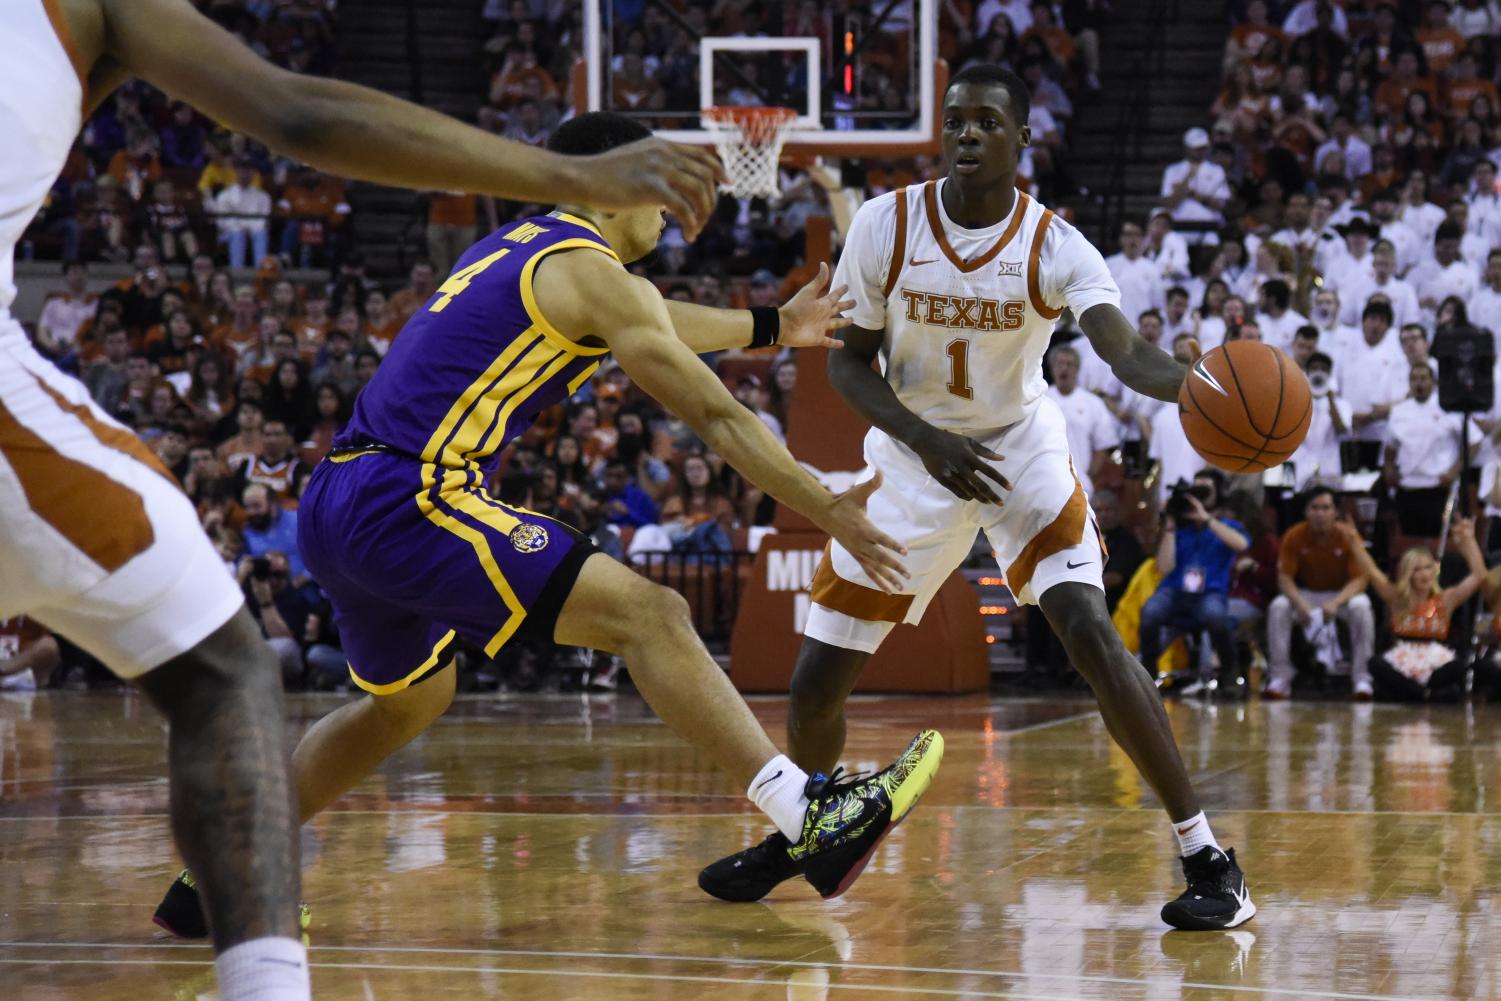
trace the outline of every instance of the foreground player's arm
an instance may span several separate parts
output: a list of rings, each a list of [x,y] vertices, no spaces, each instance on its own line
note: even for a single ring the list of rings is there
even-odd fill
[[[846,288],[830,289],[828,265],[821,264],[818,274],[806,284],[786,303],[776,309],[778,326],[775,345],[794,348],[819,347],[838,349],[844,345],[832,333],[852,322],[840,314],[855,304],[843,298]],[[752,310],[719,309],[673,300],[665,300],[667,311],[679,339],[697,354],[752,346],[755,325]]]
[[[719,380],[676,335],[661,296],[648,280],[635,277],[605,255],[587,249],[550,255],[537,270],[533,285],[538,308],[559,329],[604,340],[625,372],[652,397],[671,408],[713,449],[757,486],[804,515],[846,547],[872,579],[888,590],[900,589],[907,573],[896,555],[904,550],[867,520],[863,505],[879,480],[870,481],[834,496],[805,471],[752,412],[735,400]]]
[[[1116,305],[1101,303],[1088,308],[1079,318],[1079,323],[1095,350],[1125,385],[1146,396],[1169,402],[1176,402],[1187,368],[1171,356],[1142,338]]]
[[[460,190],[543,203],[569,202],[613,210],[650,204],[665,204],[682,223],[687,237],[692,241],[717,202],[715,184],[723,170],[707,150],[648,139],[593,157],[567,157],[506,140],[417,105],[349,83],[291,73],[261,59],[228,32],[196,11],[187,0],[64,0],[67,17],[87,66],[97,67],[88,80],[96,102],[128,73],[140,76],[171,95],[194,105],[230,128],[253,136],[272,148],[327,171],[364,180],[412,188]]]

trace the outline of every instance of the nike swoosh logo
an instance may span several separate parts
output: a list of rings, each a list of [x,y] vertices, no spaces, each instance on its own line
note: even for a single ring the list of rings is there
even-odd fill
[[[293,961],[270,957],[260,957],[259,963],[267,963],[289,967],[296,969],[305,969],[305,964]]]
[[[937,263],[937,259],[928,259],[920,260],[912,257],[909,261],[909,266],[915,267],[935,263]]]
[[[757,785],[758,790],[773,781],[781,777],[783,773],[783,770],[779,769],[777,773]]]
[[[1228,398],[1228,393],[1212,374],[1208,372],[1202,357],[1193,364],[1192,373],[1222,395]]]
[[[1093,561],[1082,561],[1078,563],[1070,562],[1066,563],[1067,569],[1076,569],[1092,562]]]

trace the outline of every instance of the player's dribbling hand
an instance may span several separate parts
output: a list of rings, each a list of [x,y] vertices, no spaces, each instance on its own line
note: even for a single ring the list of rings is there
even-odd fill
[[[905,548],[874,525],[866,515],[866,502],[883,481],[878,471],[872,479],[857,484],[834,498],[827,511],[826,524],[820,526],[830,533],[857,561],[866,575],[884,591],[891,593],[900,592],[910,574],[898,556],[907,554]]]
[[[688,241],[693,242],[712,213],[718,199],[717,185],[728,178],[717,156],[708,148],[672,143],[652,136],[581,160],[582,189],[576,200],[599,208],[615,210],[655,204],[665,206],[678,220]]]
[[[830,273],[827,263],[821,263],[817,275],[800,289],[790,300],[779,309],[780,319],[779,345],[798,348],[810,347],[843,348],[844,342],[830,335],[833,331],[850,325],[854,321],[840,314],[856,305],[854,300],[844,299],[848,286],[830,290]]]
[[[922,435],[907,444],[918,455],[929,475],[961,500],[977,500],[999,505],[1004,503],[996,489],[987,481],[987,477],[1004,490],[1011,490],[1010,482],[985,460],[1002,461],[1005,457],[992,451],[971,438],[930,426]]]

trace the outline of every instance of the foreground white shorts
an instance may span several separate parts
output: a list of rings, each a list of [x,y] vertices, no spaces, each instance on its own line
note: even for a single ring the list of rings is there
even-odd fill
[[[123,678],[134,678],[193,647],[225,623],[243,603],[242,595],[200,527],[196,512],[169,472],[137,437],[94,405],[82,384],[60,373],[28,344],[18,325],[0,313],[0,619],[26,614],[86,650]]]
[[[838,542],[831,542],[814,578],[805,635],[841,648],[873,652],[897,622],[916,623],[945,580],[968,556],[978,531],[984,530],[1007,584],[1019,604],[1035,604],[1039,596],[1058,583],[1074,580],[1103,590],[1103,546],[1087,499],[1073,469],[1067,448],[1064,415],[1054,402],[1043,396],[1024,419],[981,443],[1006,459],[994,465],[1014,489],[1001,492],[1003,505],[961,500],[931,477],[913,452],[878,430],[871,430],[864,441],[867,465],[884,479],[867,504],[870,521],[909,549],[904,561],[912,575],[901,595],[882,592]]]

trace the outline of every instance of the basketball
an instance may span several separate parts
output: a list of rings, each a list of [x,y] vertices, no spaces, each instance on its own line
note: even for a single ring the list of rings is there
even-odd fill
[[[1186,436],[1197,453],[1210,464],[1232,473],[1258,472],[1284,463],[1303,442],[1312,421],[1312,395],[1306,378],[1291,358],[1278,349],[1258,341],[1233,341],[1206,353],[1193,365],[1179,392],[1180,417]]]

